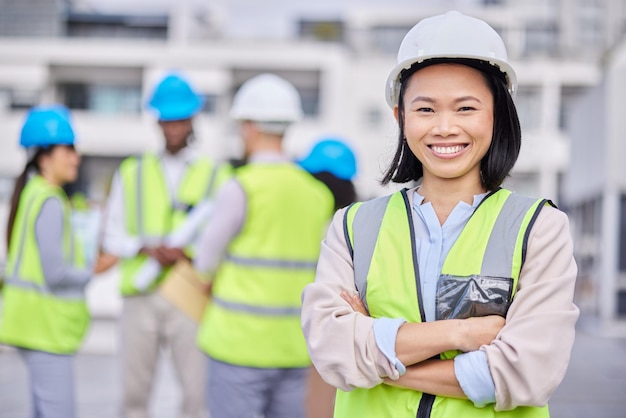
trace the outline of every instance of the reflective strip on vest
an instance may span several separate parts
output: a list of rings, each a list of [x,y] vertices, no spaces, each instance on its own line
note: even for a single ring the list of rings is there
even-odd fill
[[[75,300],[81,301],[85,299],[83,290],[74,288],[68,289],[57,289],[53,290],[44,282],[43,286],[38,284],[33,280],[27,280],[18,276],[20,269],[24,252],[24,248],[26,241],[26,234],[27,228],[22,228],[22,232],[20,238],[20,243],[15,262],[13,267],[13,271],[9,278],[5,279],[6,284],[32,291],[42,294],[54,296],[60,299]],[[68,263],[75,264],[75,252],[73,236],[70,235],[70,247],[69,251],[70,259]],[[28,220],[34,204],[34,197],[28,202],[24,218]]]
[[[372,257],[377,242],[380,229],[391,195],[375,199],[359,207],[355,215],[352,229],[354,236],[353,242],[358,242],[357,246],[353,248],[353,260],[356,288],[366,308],[368,307],[366,298],[367,282],[367,278]]]
[[[274,268],[290,270],[314,270],[316,266],[316,262],[301,261],[251,258],[236,256],[231,254],[227,254],[224,259],[234,264],[237,264],[248,267],[261,268]],[[226,309],[253,314],[268,316],[299,316],[301,313],[301,307],[272,307],[252,305],[229,301],[214,296],[213,301],[218,305]]]
[[[302,270],[314,270],[316,267],[316,261],[303,261],[289,260],[267,259],[243,257],[230,254],[225,255],[225,260],[226,260],[234,264],[242,265],[248,267],[275,268],[283,269]]]
[[[257,315],[281,317],[296,316],[300,316],[301,312],[301,307],[276,307],[258,306],[224,300],[224,299],[216,297],[212,297],[213,302],[222,307],[229,310],[248,313]]]
[[[526,214],[537,201],[537,199],[527,197],[512,193],[508,197],[497,219],[490,236],[487,245],[481,268],[481,275],[495,277],[510,277],[514,254],[514,250],[517,238],[516,234],[507,233],[507,231],[519,231]],[[507,252],[505,257],[496,257],[492,254],[501,254],[504,249]],[[542,202],[539,207],[543,206]]]

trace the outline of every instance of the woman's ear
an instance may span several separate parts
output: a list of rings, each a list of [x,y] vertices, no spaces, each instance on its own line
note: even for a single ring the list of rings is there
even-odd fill
[[[394,117],[398,123],[399,114],[398,105],[395,105],[393,111]]]

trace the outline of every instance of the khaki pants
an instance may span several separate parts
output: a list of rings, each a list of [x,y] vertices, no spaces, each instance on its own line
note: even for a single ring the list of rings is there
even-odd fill
[[[196,342],[197,324],[167,301],[159,293],[125,297],[121,323],[123,394],[122,416],[126,418],[148,418],[151,391],[161,349],[168,347],[178,379],[181,385],[182,400],[181,417],[190,418],[203,418],[207,416],[204,399],[206,376],[206,358],[197,347]]]

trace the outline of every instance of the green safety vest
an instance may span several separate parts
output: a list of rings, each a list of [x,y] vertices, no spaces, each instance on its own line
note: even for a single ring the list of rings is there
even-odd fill
[[[300,297],[305,286],[314,280],[316,264],[324,231],[333,212],[333,197],[328,188],[305,171],[290,163],[278,164],[251,164],[238,169],[236,176],[246,195],[246,210],[245,221],[239,233],[228,246],[226,255],[216,275],[211,302],[206,309],[198,336],[198,343],[201,349],[214,359],[235,365],[265,368],[289,368],[310,366],[310,361],[300,323],[301,302]]]
[[[148,246],[157,245],[171,232],[184,222],[189,211],[202,200],[214,195],[215,191],[232,175],[231,165],[217,165],[206,158],[199,158],[189,165],[173,199],[169,193],[159,157],[155,154],[145,154],[137,157],[129,157],[122,162],[119,169],[125,204],[125,225],[127,234],[139,238],[143,244]],[[121,278],[120,283],[122,295],[127,296],[140,293],[134,282],[137,273],[149,258],[143,254],[139,254],[134,257],[120,259]],[[171,269],[165,268],[148,290],[152,291],[159,285]],[[192,256],[191,249],[186,249],[187,254]]]
[[[345,225],[354,264],[356,286],[372,317],[404,318],[410,322],[422,322],[425,316],[421,300],[420,281],[413,236],[414,232],[411,210],[406,190],[354,206],[346,211]],[[478,276],[508,278],[512,280],[511,297],[514,293],[525,256],[528,235],[541,208],[550,201],[523,197],[502,188],[486,196],[471,217],[445,259],[441,274],[462,277]],[[493,404],[477,409],[471,401],[432,395],[384,384],[369,389],[360,388],[349,392],[337,391],[335,417],[410,418],[443,417],[484,418],[489,417],[542,418],[549,417],[548,407],[521,407],[508,411],[495,411]],[[439,356],[444,359],[452,358],[459,352],[446,352]]]
[[[9,345],[58,354],[72,354],[79,348],[90,322],[90,316],[88,311],[82,286],[69,287],[61,289],[50,288],[46,282],[40,259],[39,249],[36,238],[35,225],[43,204],[49,198],[59,199],[63,205],[63,239],[62,244],[65,263],[78,267],[85,267],[85,262],[80,245],[75,245],[70,222],[70,207],[67,197],[61,188],[52,185],[40,176],[35,176],[29,180],[20,197],[8,253],[8,258],[6,271],[7,277],[2,293],[3,298],[2,311],[0,318],[0,341]]]

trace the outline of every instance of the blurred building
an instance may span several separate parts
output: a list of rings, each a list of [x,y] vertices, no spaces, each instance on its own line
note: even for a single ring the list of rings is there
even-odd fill
[[[610,335],[626,335],[626,255],[626,165],[623,160],[626,153],[626,143],[624,136],[626,125],[623,102],[626,95],[626,44],[623,43],[606,53],[602,73],[602,81],[583,96],[572,109],[572,123],[568,129],[572,151],[569,169],[565,178],[563,193],[573,229],[579,265],[578,298],[582,309],[596,313],[599,320],[594,324],[600,333]]]
[[[506,186],[525,194],[550,198],[559,204],[568,203],[575,214],[587,211],[588,201],[601,202],[606,186],[585,173],[582,177],[589,185],[584,194],[570,187],[567,201],[563,200],[564,176],[570,164],[570,135],[589,128],[587,118],[572,113],[575,103],[593,87],[609,94],[614,85],[601,82],[603,57],[621,41],[626,27],[626,2],[621,0],[451,0],[392,0],[300,1],[278,0],[153,1],[57,0],[0,0],[0,200],[5,207],[14,177],[23,166],[24,156],[15,143],[26,108],[39,103],[63,102],[73,110],[81,151],[84,156],[80,188],[95,202],[105,199],[110,175],[122,157],[149,149],[157,150],[162,142],[155,120],[142,106],[154,83],[167,69],[181,70],[208,99],[195,124],[198,147],[220,159],[236,157],[240,150],[236,132],[227,115],[234,91],[247,79],[258,72],[273,71],[294,83],[303,97],[306,119],[288,134],[287,149],[294,157],[303,154],[319,135],[334,134],[350,139],[358,155],[360,171],[355,184],[364,199],[387,192],[376,183],[395,150],[397,128],[384,99],[384,83],[403,35],[421,18],[452,9],[486,19],[504,38],[520,82],[516,99],[524,132],[521,156]],[[593,270],[596,286],[607,280],[615,284],[610,291],[597,291],[586,308],[613,322],[626,313],[626,284],[603,276],[613,269]],[[616,115],[605,125],[593,123],[593,141],[611,142],[611,123],[623,120]],[[595,208],[596,224],[619,225],[619,210],[612,218]],[[584,257],[598,246],[599,228],[594,243],[579,249]],[[612,166],[607,159],[599,162],[605,169],[595,174],[604,178]],[[616,184],[612,190],[612,202],[624,199]],[[619,263],[619,251],[602,263]],[[613,159],[617,148],[600,150]],[[616,92],[601,105],[612,107]],[[612,178],[626,178],[619,170],[611,173]]]

